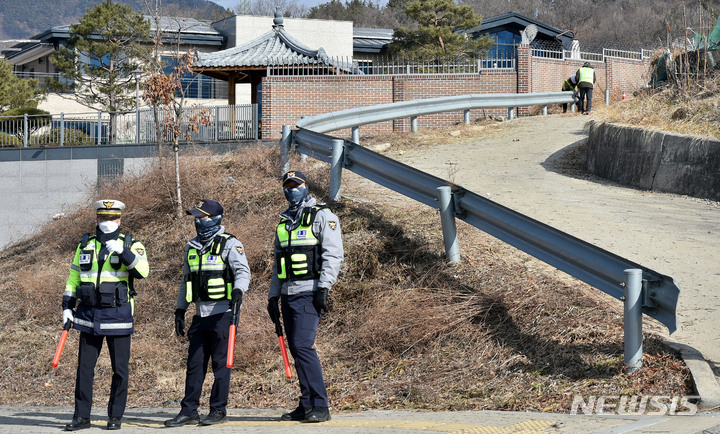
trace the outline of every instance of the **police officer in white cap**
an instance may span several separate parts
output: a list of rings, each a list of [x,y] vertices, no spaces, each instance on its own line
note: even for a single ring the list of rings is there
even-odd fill
[[[126,204],[117,200],[101,200],[94,203],[97,219],[95,235],[85,234],[76,250],[62,300],[63,323],[72,322],[74,328],[80,331],[78,361],[75,394],[75,408],[72,421],[64,427],[67,431],[73,431],[91,427],[90,419],[93,389],[94,370],[104,339],[107,343],[113,371],[108,409],[107,430],[120,430],[127,399],[131,335],[134,331],[134,280],[144,278],[150,273],[145,248],[142,243],[128,235],[120,232],[121,216]]]

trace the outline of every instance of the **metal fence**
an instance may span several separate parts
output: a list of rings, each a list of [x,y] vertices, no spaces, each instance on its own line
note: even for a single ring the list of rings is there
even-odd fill
[[[55,146],[157,143],[157,130],[152,109],[144,109],[139,111],[114,113],[102,112],[70,114],[65,113],[42,115],[29,115],[6,117],[0,116],[0,147]],[[259,113],[257,104],[248,104],[186,108],[179,132],[180,142],[245,140],[258,138]],[[163,125],[167,124],[165,115],[161,113],[159,119],[164,141],[171,141],[172,135]],[[198,131],[194,131],[192,118],[201,114],[209,120],[209,125],[198,125]]]
[[[268,76],[301,76],[353,74],[358,75],[407,75],[430,74],[477,74],[484,70],[493,69],[514,69],[516,64],[516,46],[510,46],[510,49],[494,50],[491,55],[475,58],[423,59],[384,58],[362,59],[356,59],[340,57],[329,57],[325,63],[301,63],[286,64],[280,59],[275,59],[268,62],[273,65],[266,68]]]
[[[607,49],[603,48],[601,52],[586,52],[577,50],[553,49],[548,49],[541,46],[532,46],[531,48],[533,57],[565,60],[573,60],[597,62],[605,62],[607,58],[621,58],[641,61],[652,57],[652,50],[631,51],[614,49]]]

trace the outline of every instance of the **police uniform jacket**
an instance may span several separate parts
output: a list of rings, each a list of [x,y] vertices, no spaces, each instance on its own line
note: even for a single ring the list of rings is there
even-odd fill
[[[278,278],[277,263],[273,267],[273,271],[268,298],[278,297],[282,294],[291,295],[314,291],[319,287],[330,289],[336,281],[344,256],[339,218],[327,208],[322,208],[316,214],[312,226],[312,231],[318,239],[320,246],[320,274],[317,279],[307,280],[295,280],[289,281]],[[305,208],[309,208],[317,205],[316,200],[311,197],[302,204],[295,214],[291,213],[289,209],[283,212],[280,217],[287,220],[286,227],[288,231],[298,227],[301,223],[301,217]],[[276,257],[282,250],[280,242],[276,233],[274,243],[274,252]]]
[[[143,279],[149,274],[149,267],[145,249],[142,243],[131,238],[131,244],[128,249],[127,242],[121,255],[109,251],[104,245],[105,241],[115,239],[125,241],[126,237],[119,229],[112,233],[105,234],[98,230],[95,236],[86,238],[78,245],[69,273],[62,304],[63,309],[74,308],[77,300],[79,304],[74,315],[74,328],[84,332],[96,335],[131,335],[134,331],[134,279]]]
[[[242,243],[232,235],[226,241],[221,253],[221,260],[230,268],[233,281],[233,289],[240,289],[243,293],[247,291],[251,277],[250,270]],[[188,263],[188,253],[191,248],[196,249],[200,255],[207,253],[216,238],[225,233],[225,227],[221,225],[218,231],[207,242],[203,243],[196,237],[189,241],[185,249],[183,267],[183,278],[181,283],[177,301],[177,308],[186,310],[190,303],[187,299],[187,283],[190,277],[190,267]],[[203,301],[196,298],[196,314],[204,317],[227,312],[230,308],[230,301],[227,297],[216,301]]]

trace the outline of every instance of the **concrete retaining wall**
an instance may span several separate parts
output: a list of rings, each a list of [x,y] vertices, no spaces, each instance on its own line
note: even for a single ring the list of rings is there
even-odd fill
[[[720,200],[720,140],[710,139],[605,123],[590,122],[587,157],[587,169],[595,175],[626,185],[652,191],[682,194],[714,200]]]

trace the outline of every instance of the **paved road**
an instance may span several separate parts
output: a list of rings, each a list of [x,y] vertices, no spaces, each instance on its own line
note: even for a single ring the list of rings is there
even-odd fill
[[[620,186],[595,178],[570,177],[557,171],[558,157],[587,137],[583,127],[588,118],[584,116],[554,115],[544,117],[518,118],[489,135],[486,130],[481,137],[465,145],[438,145],[389,156],[414,167],[445,179],[454,178],[454,182],[505,206],[658,272],[674,277],[681,288],[678,310],[679,328],[672,338],[698,349],[714,369],[720,375],[720,335],[717,331],[720,321],[720,203],[685,196],[648,192]]]
[[[628,432],[643,433],[720,433],[720,413],[699,413],[693,416],[667,416],[565,415],[541,413],[481,411],[465,412],[372,411],[345,413],[335,413],[331,421],[320,424],[307,424],[296,422],[282,422],[277,416],[282,411],[260,410],[230,410],[228,423],[212,426],[189,426],[173,429],[165,428],[162,423],[176,414],[177,409],[135,409],[129,408],[124,418],[122,433],[132,433],[162,430],[169,432],[191,432],[234,433],[239,431],[251,433],[306,433],[315,432],[338,433],[390,433],[394,434],[427,432],[454,433],[620,433]],[[0,406],[0,433],[55,433],[62,429],[72,414],[71,407],[14,407]],[[105,430],[106,420],[101,413],[94,413],[92,420],[92,428],[80,432],[89,433]]]

